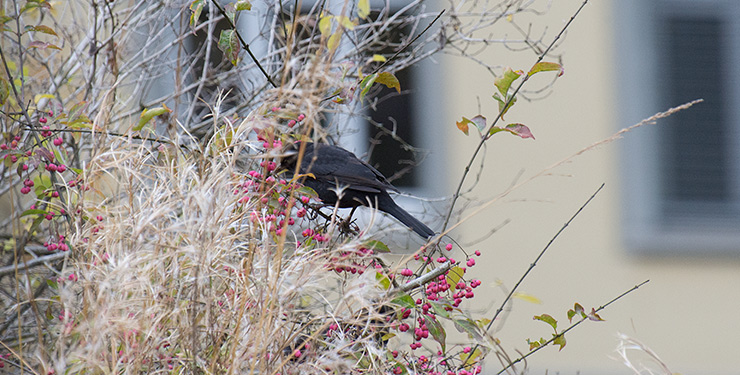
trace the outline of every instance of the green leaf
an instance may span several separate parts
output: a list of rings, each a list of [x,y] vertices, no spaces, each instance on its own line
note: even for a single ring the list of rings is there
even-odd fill
[[[501,97],[500,97],[498,93],[494,93],[493,97],[499,104],[499,111],[501,119],[503,119],[503,117],[514,104],[516,103],[517,99],[516,97],[511,98],[509,102],[508,106],[504,107],[509,99],[509,97],[508,96],[506,100]]]
[[[13,17],[7,16],[3,14],[4,15],[0,15],[0,26],[4,26],[7,23],[15,19]],[[7,31],[12,31],[8,29]]]
[[[535,316],[532,318],[535,320],[539,320],[544,322],[548,324],[557,332],[557,320],[552,317],[551,315],[547,314],[541,314],[543,315]]]
[[[529,339],[526,340],[529,346],[529,350],[531,351],[536,348],[541,346],[545,342],[544,338],[542,338],[539,340],[532,341]]]
[[[521,71],[514,71],[510,68],[507,68],[502,76],[495,79],[494,84],[498,89],[499,93],[504,97],[507,97],[509,89],[514,81],[520,77],[524,73]]]
[[[358,3],[357,7],[357,11],[358,17],[364,20],[365,18],[366,20],[370,13],[370,7],[369,0],[359,0]]]
[[[21,215],[21,217],[31,215],[39,215],[43,216],[47,214],[47,211],[39,209],[31,209],[24,211]]]
[[[46,218],[42,215],[38,215],[33,221],[29,229],[28,228],[28,233],[32,233],[35,234],[37,230],[40,225],[45,219]]]
[[[86,115],[82,114],[81,115],[77,117],[68,123],[67,122],[67,127],[73,129],[79,129],[86,128],[88,129],[92,127],[92,122]]]
[[[476,323],[481,329],[484,329],[490,324],[491,320],[487,318],[484,318],[477,320]]]
[[[247,11],[251,10],[252,5],[251,2],[250,2],[246,0],[240,0],[236,2],[235,6],[235,10],[238,11],[242,11],[247,10]]]
[[[416,307],[415,301],[414,300],[410,295],[403,293],[392,300],[391,303],[392,303],[401,307],[407,308],[411,309]]]
[[[224,53],[226,57],[232,64],[232,65],[236,66],[238,62],[238,57],[241,47],[238,39],[235,30],[222,30],[219,39],[218,44],[218,48]]]
[[[448,272],[446,276],[446,280],[450,288],[450,291],[454,291],[457,284],[464,274],[466,272],[462,268],[458,266],[453,266]]]
[[[26,31],[32,31],[44,33],[50,35],[58,36],[56,32],[51,28],[49,26],[43,25],[38,25],[36,26],[26,26]]]
[[[205,4],[205,0],[194,0],[190,5],[189,9],[191,10],[190,23],[190,27],[194,31],[198,23],[200,16]]]
[[[558,71],[558,77],[564,75],[564,69],[560,64],[551,62],[539,62],[532,67],[528,73],[528,77],[540,72],[553,71]]]
[[[303,186],[299,188],[294,190],[297,196],[298,195],[304,195],[308,196],[312,198],[317,198],[318,194],[311,188],[309,187]]]
[[[377,73],[366,76],[366,77],[363,78],[359,85],[360,91],[360,101],[362,102],[364,98],[364,97],[372,86],[375,81],[378,77]]]
[[[385,275],[379,272],[376,272],[376,281],[378,281],[378,285],[383,289],[386,290],[390,289],[391,285],[391,282],[389,278]]]
[[[461,361],[461,365],[462,367],[466,367],[468,368],[476,363],[476,359],[482,354],[482,351],[478,348],[476,348],[473,352],[467,353],[462,352],[459,355]]]
[[[480,331],[480,329],[475,322],[470,319],[453,319],[453,322],[457,330],[462,333],[467,333],[470,337],[475,339],[477,341],[483,341],[483,336]]]
[[[10,88],[11,88],[9,83],[5,78],[1,77],[0,78],[0,106],[4,105],[9,97],[10,92]]]
[[[402,92],[401,91],[400,83],[396,77],[392,73],[388,72],[381,72],[375,80],[376,83],[382,84],[389,88],[395,88],[398,93]]]
[[[45,190],[51,188],[52,186],[51,178],[50,178],[49,174],[40,174],[33,178],[35,188],[40,188],[41,190]],[[37,151],[38,153],[38,148]]]
[[[563,349],[564,348],[566,344],[566,340],[563,334],[554,335],[552,336],[555,338],[552,343],[553,345],[557,345],[560,346],[559,351]]]
[[[451,318],[450,312],[446,310],[445,309],[446,306],[450,306],[451,305],[447,303],[443,304],[439,302],[435,301],[429,301],[427,302],[431,305],[435,315],[443,317],[449,319]]]
[[[164,103],[162,106],[148,109],[145,109],[141,114],[140,119],[136,127],[133,128],[134,131],[139,131],[152,119],[157,116],[164,115],[164,114],[172,112]]]
[[[443,352],[446,351],[446,333],[444,329],[440,323],[436,320],[429,316],[424,315],[425,322],[427,326],[428,331],[432,336],[441,346]]]
[[[46,1],[29,1],[21,8],[20,13],[23,13],[29,10],[39,8],[43,8],[50,9],[51,5]]]
[[[576,315],[580,315],[585,318],[586,316],[584,309],[579,303],[574,303],[574,308],[568,311],[567,314],[570,323],[571,321],[572,323],[572,318]]]
[[[47,307],[45,311],[45,316],[47,320],[53,320],[54,318],[54,316],[52,312],[52,308],[53,304],[47,304]],[[58,288],[52,288],[56,290]]]
[[[362,246],[368,249],[370,249],[378,253],[390,253],[390,250],[387,245],[386,246],[383,242],[376,240],[372,240],[365,242]]]

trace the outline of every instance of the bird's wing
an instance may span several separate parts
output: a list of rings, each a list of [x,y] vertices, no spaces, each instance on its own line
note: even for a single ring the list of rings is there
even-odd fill
[[[390,190],[397,191],[394,187],[388,183],[383,175],[369,164],[359,159],[352,153],[341,148],[325,145],[316,145],[307,157],[305,161],[307,165],[307,173],[313,173],[317,179],[348,186],[354,190],[375,193]]]

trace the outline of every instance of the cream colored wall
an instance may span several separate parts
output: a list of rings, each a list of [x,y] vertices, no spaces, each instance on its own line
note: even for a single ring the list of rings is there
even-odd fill
[[[608,374],[630,374],[630,370],[614,359],[618,331],[627,334],[641,341],[657,352],[673,372],[684,374],[737,374],[740,368],[740,349],[733,343],[740,332],[740,321],[736,316],[740,308],[740,258],[714,258],[640,257],[628,253],[620,242],[619,225],[620,205],[619,144],[612,143],[582,155],[548,176],[536,179],[473,219],[454,234],[465,242],[479,237],[489,228],[511,218],[512,222],[488,240],[469,250],[480,249],[483,255],[470,275],[482,279],[483,285],[476,294],[492,296],[499,304],[504,294],[494,285],[498,279],[510,288],[547,242],[584,201],[604,182],[606,187],[554,244],[520,289],[543,300],[539,306],[517,299],[501,331],[497,335],[513,357],[515,349],[527,351],[526,338],[550,337],[549,326],[532,320],[533,315],[549,312],[567,326],[566,312],[576,301],[588,308],[597,307],[643,280],[650,279],[650,283],[619,301],[601,314],[607,322],[585,324],[567,335],[568,345],[561,353],[554,346],[541,351],[528,361],[533,374],[555,373]],[[544,100],[530,103],[520,100],[507,117],[507,122],[521,122],[530,126],[537,140],[523,140],[502,134],[489,141],[483,179],[475,191],[479,200],[493,197],[507,187],[522,169],[523,179],[630,124],[616,123],[617,104],[613,41],[615,30],[611,13],[615,4],[608,1],[593,1],[588,4],[569,30],[563,45],[565,73],[556,83],[552,95]],[[495,118],[496,106],[490,96],[493,92],[493,78],[482,68],[461,59],[450,59],[448,86],[447,117],[453,171],[448,185],[451,192],[477,140],[473,136],[465,137],[454,128],[454,121],[477,114],[476,95],[480,97],[484,116]],[[550,39],[580,4],[580,0],[554,1],[546,22]],[[534,55],[505,53],[500,47],[492,47],[482,60],[526,70],[535,60]],[[541,20],[535,20],[535,31],[545,27]],[[487,368],[490,372],[500,367],[492,362]],[[639,129],[627,137],[640,137]]]

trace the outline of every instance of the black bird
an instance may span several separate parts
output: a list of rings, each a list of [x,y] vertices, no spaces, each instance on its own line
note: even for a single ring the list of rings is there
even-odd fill
[[[422,237],[426,239],[434,235],[434,231],[397,205],[387,191],[397,191],[378,170],[367,163],[357,158],[353,153],[340,147],[330,145],[307,142],[297,142],[290,146],[289,155],[283,158],[281,162],[281,168],[295,173],[300,149],[304,143],[305,148],[298,173],[304,176],[302,181],[303,185],[313,189],[324,204],[335,206],[338,200],[337,191],[340,195],[338,207],[343,208],[355,208],[362,205],[376,208],[391,215]]]

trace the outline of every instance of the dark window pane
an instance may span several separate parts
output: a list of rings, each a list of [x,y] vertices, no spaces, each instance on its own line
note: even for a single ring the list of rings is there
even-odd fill
[[[369,115],[371,120],[368,124],[368,133],[372,142],[371,147],[370,163],[374,166],[396,186],[415,186],[417,181],[414,153],[404,148],[405,144],[416,146],[415,131],[415,120],[413,112],[413,103],[409,92],[413,90],[413,66],[395,73],[403,92],[399,94],[396,90],[382,86],[375,97],[378,99],[375,109],[370,111]],[[378,38],[385,44],[379,48],[377,53],[382,54],[389,58],[399,50],[408,40],[410,28],[399,24],[391,28],[383,38]]]
[[[407,94],[398,94],[395,89],[389,89],[384,87],[380,93],[376,111],[371,112],[370,117],[374,123],[369,124],[370,139],[379,141],[373,146],[370,163],[388,178],[393,178],[392,183],[397,186],[413,186],[416,182],[416,175],[414,165],[414,154],[410,151],[404,150],[402,143],[389,134],[395,130],[395,136],[407,143],[413,145],[415,144],[413,124],[414,124],[411,97]],[[411,81],[409,68],[396,74],[403,89],[409,89]],[[378,128],[382,126],[385,130]]]
[[[704,203],[720,203],[730,198],[727,140],[729,127],[726,106],[727,95],[725,74],[726,70],[725,42],[722,22],[717,18],[681,17],[667,17],[661,25],[659,52],[662,58],[661,79],[661,95],[665,106],[673,106],[702,97],[705,102],[668,118],[666,126],[661,128],[660,147],[663,163],[663,192],[666,203],[664,210],[667,214],[678,211],[691,214],[693,209]]]

